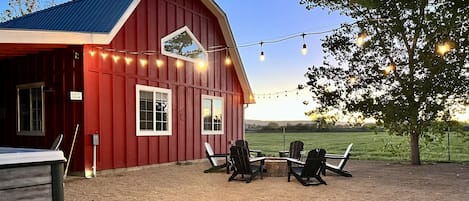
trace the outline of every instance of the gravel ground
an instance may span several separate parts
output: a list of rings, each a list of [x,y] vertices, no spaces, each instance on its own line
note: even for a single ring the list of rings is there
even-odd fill
[[[96,178],[89,179],[73,177],[68,177],[65,181],[65,200],[183,200],[187,201],[200,200],[313,200],[397,200],[458,201],[469,200],[469,164],[439,163],[416,166],[394,162],[376,161],[364,161],[350,160],[345,168],[352,172],[353,177],[342,177],[329,172],[323,178],[329,185],[309,186],[305,187],[293,178],[291,182],[287,182],[287,177],[270,177],[258,178],[247,184],[241,181],[227,182],[229,175],[223,172],[209,173],[202,172],[210,166],[207,160],[189,165],[163,165],[136,170],[102,175],[98,174]]]

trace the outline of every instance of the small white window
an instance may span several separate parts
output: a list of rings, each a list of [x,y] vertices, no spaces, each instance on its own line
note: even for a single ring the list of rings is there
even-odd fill
[[[136,136],[150,136],[167,135],[171,135],[171,90],[167,89],[147,86],[141,85],[136,85]]]
[[[224,132],[224,102],[222,97],[218,97],[205,95],[202,95],[202,113],[201,111],[202,117],[202,134],[206,135],[211,134],[223,134]]]
[[[44,136],[44,97],[44,83],[33,83],[29,84],[20,85],[16,86],[17,92],[17,135]]]
[[[184,26],[161,39],[161,46],[162,54],[180,59],[191,62],[196,63],[202,61],[206,63],[208,58],[207,53],[201,44],[187,26]]]

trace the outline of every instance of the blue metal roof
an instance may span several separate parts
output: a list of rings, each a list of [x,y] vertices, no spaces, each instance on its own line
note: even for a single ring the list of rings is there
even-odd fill
[[[132,2],[134,0],[75,0],[63,4],[33,13],[4,22],[0,24],[0,28],[17,29],[53,30],[61,31],[84,32],[99,32],[103,33],[110,32]]]

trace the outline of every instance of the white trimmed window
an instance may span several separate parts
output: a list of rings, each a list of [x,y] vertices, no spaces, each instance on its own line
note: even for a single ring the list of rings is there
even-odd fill
[[[224,132],[224,123],[223,125],[224,117],[224,102],[222,97],[218,97],[205,95],[202,95],[202,113],[201,111],[202,117],[202,134],[206,135],[213,134],[223,134]]]
[[[140,85],[136,85],[136,136],[150,136],[171,135],[171,94],[171,90],[162,88]]]
[[[185,26],[173,32],[166,36],[161,39],[161,46],[162,54],[168,56],[187,61],[195,63],[203,62],[207,62],[208,57],[207,53],[200,42],[197,39],[187,26]]]
[[[30,83],[32,84],[16,85],[17,93],[17,135],[44,136],[44,87],[44,83]]]

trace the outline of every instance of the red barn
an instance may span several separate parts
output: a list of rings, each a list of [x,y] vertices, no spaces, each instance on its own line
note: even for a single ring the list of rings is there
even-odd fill
[[[244,106],[254,102],[251,90],[238,52],[225,14],[215,2],[211,0],[76,0],[5,22],[0,24],[0,91],[3,97],[0,101],[0,146],[48,148],[59,133],[65,133],[62,148],[66,156],[70,154],[76,126],[79,125],[71,162],[71,171],[91,174],[93,157],[92,134],[99,134],[99,144],[97,148],[97,170],[115,169],[205,158],[203,143],[209,141],[217,152],[228,151],[230,141],[244,137]]]

